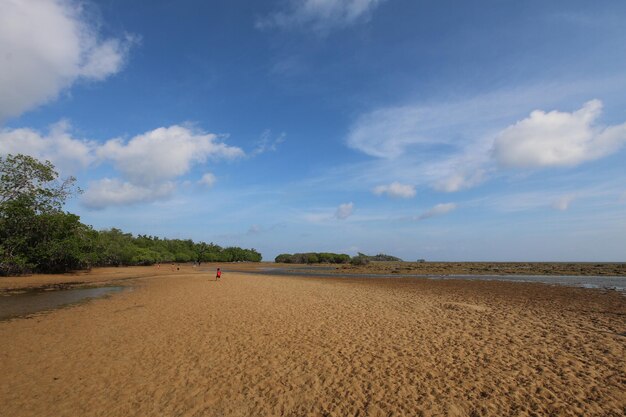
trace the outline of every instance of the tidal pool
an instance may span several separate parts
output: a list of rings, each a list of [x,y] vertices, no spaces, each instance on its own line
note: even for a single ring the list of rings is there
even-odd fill
[[[98,298],[121,291],[126,287],[112,286],[111,287],[81,288],[51,291],[28,291],[23,293],[0,296],[0,320],[3,320],[20,317],[27,316],[38,312],[50,310],[85,301],[91,299]]]

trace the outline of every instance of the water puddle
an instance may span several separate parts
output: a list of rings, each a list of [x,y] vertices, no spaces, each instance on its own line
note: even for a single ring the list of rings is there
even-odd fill
[[[50,310],[104,296],[121,291],[126,287],[114,286],[112,287],[80,288],[54,291],[30,291],[23,293],[0,296],[0,320],[27,316],[38,312]]]

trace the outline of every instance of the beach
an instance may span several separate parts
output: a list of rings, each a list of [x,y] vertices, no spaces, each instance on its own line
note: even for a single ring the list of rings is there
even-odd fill
[[[0,416],[490,416],[622,416],[626,414],[626,297],[620,292],[524,283],[403,278],[344,278],[271,276],[226,271],[220,281],[215,281],[214,266],[163,267],[109,268],[67,276],[40,276],[0,279],[0,289],[51,286],[64,282],[123,285],[129,288],[114,295],[65,308],[0,322]]]

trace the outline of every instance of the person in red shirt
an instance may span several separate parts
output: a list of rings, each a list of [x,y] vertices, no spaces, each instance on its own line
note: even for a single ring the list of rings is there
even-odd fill
[[[220,268],[217,268],[216,275],[216,281],[220,279],[221,277],[221,272]]]

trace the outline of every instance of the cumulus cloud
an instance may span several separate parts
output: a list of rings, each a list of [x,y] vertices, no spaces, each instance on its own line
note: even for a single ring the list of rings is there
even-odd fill
[[[220,141],[217,135],[194,130],[178,125],[156,129],[134,137],[127,141],[120,139],[112,139],[96,149],[96,155],[100,161],[111,161],[121,174],[124,181],[116,179],[105,179],[90,185],[83,199],[86,206],[93,208],[100,208],[110,205],[123,205],[141,202],[148,202],[169,197],[175,186],[174,180],[188,173],[193,165],[204,162],[209,158],[218,158],[231,159],[243,156],[244,152],[240,148],[226,145]],[[210,187],[216,181],[212,173],[206,173],[199,182]]]
[[[416,191],[414,186],[410,185],[403,184],[396,182],[386,185],[381,185],[377,186],[373,189],[373,193],[377,195],[387,194],[388,196],[400,198],[410,198],[416,196]]]
[[[83,196],[82,203],[87,207],[93,209],[102,209],[108,206],[119,205],[129,205],[139,203],[145,203],[167,198],[173,193],[176,185],[172,182],[167,182],[159,184],[154,184],[150,186],[143,186],[115,179],[104,178],[100,180],[89,183],[88,187]]]
[[[552,207],[553,209],[561,211],[566,211],[575,197],[571,195],[565,195],[567,196],[562,196],[554,201],[553,200]]]
[[[571,113],[556,111],[546,112],[539,110],[533,111],[529,117],[516,123],[500,132],[495,139],[493,151],[496,158],[500,165],[507,167],[527,168],[561,166],[575,166],[587,161],[598,159],[616,151],[626,142],[626,123],[620,125],[605,127],[595,126],[594,123],[602,110],[602,103],[598,100],[592,100],[584,104],[582,108]]]
[[[442,203],[434,206],[430,209],[420,215],[416,217],[416,220],[422,220],[433,217],[442,215],[450,212],[456,209],[457,205],[454,203]]]
[[[204,162],[209,158],[231,159],[243,156],[244,152],[238,147],[226,145],[218,140],[219,136],[177,125],[162,127],[134,137],[127,141],[120,139],[111,139],[96,149],[96,154],[101,161],[111,161],[123,177],[124,181],[116,179],[106,179],[90,184],[83,198],[84,205],[93,208],[100,208],[110,205],[124,205],[142,202],[149,202],[169,197],[175,188],[174,180],[188,173],[193,165]],[[199,182],[210,187],[215,181],[215,175],[206,172]]]
[[[100,159],[112,161],[118,170],[131,182],[139,184],[150,184],[180,176],[187,173],[193,164],[205,162],[209,157],[231,159],[243,156],[244,152],[240,148],[227,145],[218,141],[218,135],[193,130],[177,125],[156,129],[134,137],[127,141],[120,139],[113,139],[108,141],[98,149],[97,154]]]
[[[360,165],[368,170],[360,175],[371,183],[394,179],[419,186],[426,185],[443,192],[454,192],[474,187],[486,181],[493,175],[502,175],[507,167],[536,168],[558,166],[573,166],[617,152],[626,142],[626,123],[602,127],[597,121],[602,109],[600,100],[590,100],[580,109],[571,113],[558,111],[547,112],[536,110],[525,120],[518,115],[526,113],[539,92],[534,92],[529,98],[525,92],[516,91],[494,94],[456,102],[381,108],[362,115],[355,120],[346,138],[346,145],[376,159]],[[502,102],[511,103],[503,110]]]
[[[51,126],[48,133],[44,134],[33,129],[25,128],[0,130],[0,155],[13,154],[26,154],[41,160],[48,160],[53,162],[62,173],[73,173],[88,166],[95,161],[94,151],[96,144],[92,141],[73,138],[70,132],[70,125],[63,121]]]
[[[94,140],[77,139],[72,137],[69,124],[65,122],[59,122],[51,127],[47,134],[31,129],[0,129],[0,155],[23,153],[44,160],[49,160],[63,173],[71,173],[109,162],[116,168],[121,178],[108,178],[90,183],[82,200],[88,207],[99,208],[109,205],[119,205],[153,201],[167,197],[171,194],[176,180],[189,173],[193,166],[204,163],[209,159],[231,159],[245,156],[243,149],[225,144],[219,136],[177,125],[163,127],[135,136],[128,140],[112,139],[100,145]],[[212,173],[206,173],[198,182],[209,187],[215,183],[216,179]]]
[[[501,129],[526,112],[530,103],[536,100],[539,91],[525,90],[504,90],[456,101],[448,101],[378,108],[363,114],[354,121],[346,138],[346,144],[351,148],[376,158],[361,166],[367,166],[367,171],[363,176],[378,183],[382,180],[391,179],[420,186],[425,185],[444,192],[454,192],[474,187],[485,181],[494,169],[493,148],[493,132]]]
[[[348,203],[340,204],[335,213],[335,216],[337,219],[344,220],[346,219],[353,214],[354,208],[354,204],[352,202]]]
[[[102,80],[119,71],[123,65],[129,49],[135,38],[130,36],[102,40],[97,34],[96,25],[88,20],[81,11],[80,2],[73,0],[0,0],[0,69],[0,122],[53,99],[63,90],[79,79],[94,80]]]
[[[205,186],[209,188],[213,186],[217,180],[214,174],[210,173],[205,173],[202,177],[198,182],[200,184]]]
[[[325,33],[332,29],[348,26],[367,19],[374,8],[385,0],[292,0],[288,10],[274,12],[266,17],[259,19],[256,23],[256,27],[260,29],[271,28],[277,28],[288,29],[305,27],[310,28],[319,33]]]

